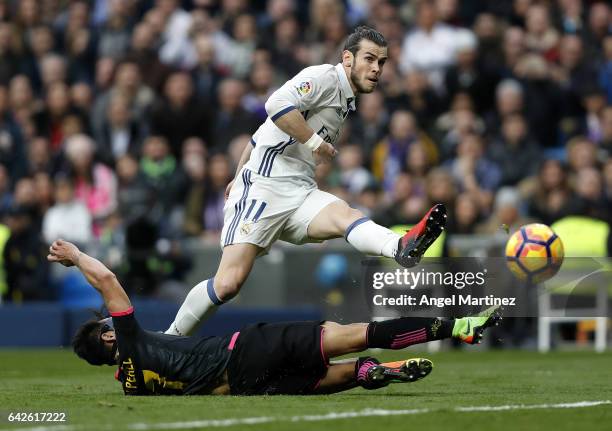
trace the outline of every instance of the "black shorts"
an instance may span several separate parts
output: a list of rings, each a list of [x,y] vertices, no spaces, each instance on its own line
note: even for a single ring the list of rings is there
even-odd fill
[[[322,346],[322,336],[323,328],[320,321],[306,322],[276,323],[271,324],[263,323],[248,326],[241,330],[235,345],[227,369],[231,395],[276,395],[280,394],[295,395],[312,393],[327,371],[328,359],[324,356]]]

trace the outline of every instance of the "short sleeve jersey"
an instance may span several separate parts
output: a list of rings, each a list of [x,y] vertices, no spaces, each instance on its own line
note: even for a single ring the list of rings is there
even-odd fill
[[[126,395],[144,395],[173,394],[184,395],[208,393],[216,387],[228,364],[231,352],[228,348],[231,336],[223,337],[186,337],[169,335],[143,330],[135,319],[133,307],[125,312],[112,314],[119,354],[119,367],[116,378],[121,382]]]
[[[245,166],[255,173],[268,177],[292,177],[302,179],[314,184],[315,161],[311,151],[278,128],[273,121],[293,110],[298,110],[312,129],[327,142],[333,144],[337,142],[343,124],[349,112],[355,110],[355,97],[342,64],[334,65],[325,64],[305,68],[271,95],[266,104],[266,108],[269,116],[252,137],[251,143],[254,147],[249,160]]]

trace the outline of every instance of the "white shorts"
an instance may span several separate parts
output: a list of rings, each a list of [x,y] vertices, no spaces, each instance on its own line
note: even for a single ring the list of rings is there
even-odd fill
[[[250,243],[263,248],[262,254],[266,254],[273,242],[279,239],[295,244],[302,244],[310,242],[322,242],[308,237],[307,230],[310,223],[321,210],[331,203],[341,199],[331,194],[317,189],[314,184],[303,181],[294,181],[287,178],[264,177],[244,167],[236,178],[224,207],[224,223],[221,235],[221,247],[239,243]]]

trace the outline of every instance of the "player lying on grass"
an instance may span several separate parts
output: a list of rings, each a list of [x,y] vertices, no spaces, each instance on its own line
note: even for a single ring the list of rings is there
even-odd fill
[[[111,318],[86,322],[78,331],[73,342],[75,353],[93,365],[118,365],[117,379],[121,381],[126,395],[173,394],[222,394],[245,395],[274,394],[323,394],[339,392],[359,386],[369,389],[380,388],[395,382],[412,382],[427,376],[433,367],[429,360],[420,358],[382,364],[374,357],[363,357],[330,364],[328,359],[373,348],[399,349],[415,344],[452,337],[471,344],[479,343],[485,328],[497,323],[501,317],[493,310],[482,316],[447,320],[435,318],[401,318],[386,321],[343,325],[332,322],[294,322],[274,324],[261,323],[248,326],[236,333],[218,337],[183,337],[142,330],[136,319],[129,298],[113,273],[99,261],[82,252],[71,242],[57,240],[51,245],[48,260],[68,266],[76,265],[90,283],[102,296]]]

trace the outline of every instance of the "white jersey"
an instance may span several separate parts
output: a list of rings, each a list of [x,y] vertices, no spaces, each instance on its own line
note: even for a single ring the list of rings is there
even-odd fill
[[[340,130],[349,112],[355,109],[355,97],[342,64],[334,65],[325,64],[305,68],[271,95],[266,103],[267,119],[258,129],[252,137],[251,143],[254,147],[245,168],[265,177],[290,177],[298,182],[305,181],[311,186],[315,186],[314,174],[315,162],[312,152],[276,126],[274,120],[294,109],[298,109],[310,127],[327,142],[335,145],[340,134]]]

